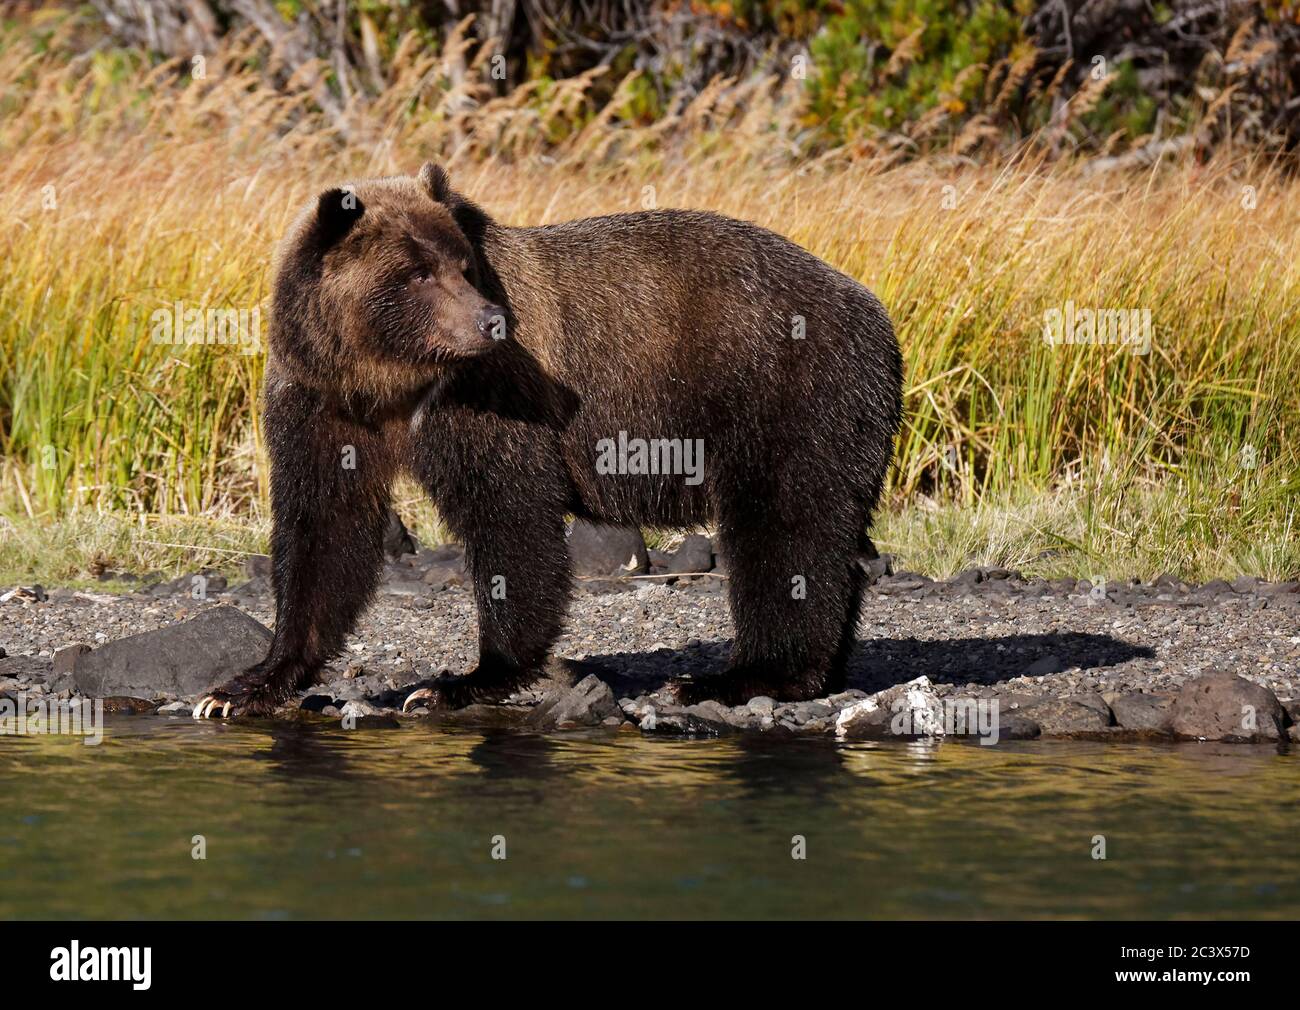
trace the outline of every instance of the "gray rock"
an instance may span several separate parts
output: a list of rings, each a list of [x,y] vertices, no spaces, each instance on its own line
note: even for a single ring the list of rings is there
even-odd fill
[[[692,534],[687,536],[681,545],[665,566],[666,572],[673,574],[698,573],[709,573],[713,566],[713,548],[710,540],[706,535]]]
[[[835,732],[840,739],[905,739],[944,735],[944,705],[927,676],[921,676],[905,683],[888,688],[841,710],[835,720]]]
[[[191,587],[187,575],[176,579],[162,582],[148,587],[145,591],[151,596],[157,598],[165,597],[188,591]]]
[[[649,561],[643,537],[638,529],[593,524],[582,520],[574,520],[568,535],[568,546],[574,573],[580,576],[616,576],[648,573]]]
[[[1172,732],[1172,717],[1173,695],[1132,692],[1114,698],[1110,704],[1116,723],[1125,730],[1165,733]]]
[[[915,573],[901,572],[895,575],[882,577],[874,585],[875,591],[882,594],[891,595],[909,592],[920,589],[926,585],[928,580],[914,574]]]
[[[588,675],[571,688],[562,687],[546,695],[533,711],[530,720],[535,726],[546,728],[561,728],[569,726],[599,726],[605,719],[623,715],[610,687],[594,675]]]
[[[462,545],[454,543],[447,543],[431,548],[422,549],[417,556],[417,563],[423,566],[443,566],[462,573],[466,572],[465,550]]]
[[[271,595],[272,591],[272,586],[268,577],[264,576],[256,576],[236,587],[232,591],[232,595],[238,599],[246,599],[253,600]]]
[[[391,508],[388,512],[387,522],[383,539],[383,545],[385,553],[389,558],[396,560],[407,554],[416,554],[417,546],[398,515]]]
[[[186,596],[192,599],[202,600],[225,591],[227,587],[227,581],[224,576],[210,569],[203,570],[183,575],[169,583],[163,584],[171,588],[169,592]]]
[[[891,725],[894,715],[888,708],[878,706],[873,708],[845,709],[836,727],[836,733],[842,740],[872,740],[899,739],[898,735],[892,732]]]
[[[892,556],[888,554],[882,556],[868,557],[860,557],[857,564],[865,572],[867,585],[873,585],[881,579],[893,575]]]
[[[775,700],[766,696],[757,696],[748,700],[747,707],[750,712],[761,717],[766,716],[772,716],[775,708]]]
[[[1184,684],[1172,706],[1172,730],[1177,736],[1211,740],[1275,740],[1285,737],[1286,714],[1276,696],[1271,690],[1226,671],[1214,671]]]
[[[140,715],[154,712],[155,708],[154,702],[133,697],[119,696],[109,696],[101,699],[104,713],[119,715]]]
[[[423,577],[423,583],[435,591],[439,591],[454,586],[462,586],[466,584],[467,578],[463,565],[459,567],[439,563],[430,568]]]
[[[356,730],[399,729],[401,725],[392,713],[381,711],[359,700],[350,700],[339,709],[331,707],[323,710],[322,714],[339,719],[344,729]]]
[[[352,699],[345,702],[340,709],[341,717],[359,720],[365,717],[379,714],[377,709],[361,699]]]
[[[193,698],[265,658],[272,633],[253,618],[229,606],[208,608],[189,621],[110,642],[76,658],[70,679],[83,695],[94,697],[125,696],[148,699],[169,695]],[[59,681],[55,689],[69,686]]]
[[[1059,658],[1054,655],[1049,655],[1037,659],[1022,671],[1022,675],[1027,677],[1044,676],[1060,672],[1066,669]]]
[[[383,595],[401,597],[426,597],[431,590],[424,583],[410,580],[384,582],[379,586],[379,593]]]
[[[259,555],[250,555],[245,558],[243,564],[243,570],[246,577],[250,580],[261,578],[269,580],[272,572],[272,559],[267,555]]]
[[[53,657],[53,674],[56,680],[72,675],[77,658],[91,651],[91,647],[83,643],[76,643],[56,650]]]
[[[739,713],[750,714],[747,708],[734,710],[712,699],[708,699],[704,701],[688,707],[684,711],[706,721],[714,722],[723,725],[735,725],[743,723],[744,719]]]
[[[1015,712],[1006,714],[999,713],[998,724],[998,741],[1035,739],[1041,735],[1042,730],[1039,724],[1033,719]]]
[[[1023,706],[1017,714],[1027,717],[1039,725],[1043,734],[1052,735],[1102,731],[1112,724],[1112,713],[1104,699],[1094,693],[1061,698],[1043,698]]]
[[[673,726],[671,718],[669,726],[659,726],[660,731],[670,728],[695,735],[720,735],[733,729],[753,721],[754,717],[744,708],[735,710],[742,715],[732,715],[734,711],[714,700],[708,700],[685,708],[676,713],[670,713],[671,717],[681,716],[686,720],[680,728]]]
[[[665,706],[661,708],[650,707],[642,717],[640,727],[642,731],[673,735],[717,737],[727,730],[727,724],[696,714],[697,705],[687,709],[674,706]]]

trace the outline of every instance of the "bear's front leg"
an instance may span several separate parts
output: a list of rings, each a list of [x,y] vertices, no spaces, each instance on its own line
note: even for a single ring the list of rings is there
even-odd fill
[[[272,579],[276,600],[276,620],[272,643],[266,658],[205,695],[194,708],[194,717],[268,714],[314,680],[321,667],[337,654],[377,585],[383,557],[383,533],[387,519],[394,447],[384,441],[383,427],[363,423],[341,414],[320,395],[297,385],[271,382],[268,386],[265,421],[271,465],[272,533]]]
[[[432,412],[418,438],[416,473],[452,530],[465,544],[467,565],[472,576],[479,627],[479,663],[468,675],[438,677],[407,697],[404,709],[422,701],[436,707],[457,708],[476,702],[499,701],[536,680],[559,633],[567,607],[571,576],[563,523],[569,499],[562,465],[548,429],[490,414],[456,411],[450,419],[442,412]]]

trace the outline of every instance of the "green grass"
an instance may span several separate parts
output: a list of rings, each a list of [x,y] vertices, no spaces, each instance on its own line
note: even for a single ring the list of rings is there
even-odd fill
[[[1026,156],[993,166],[940,157],[894,167],[837,156],[812,165],[773,158],[772,135],[759,117],[721,133],[689,109],[673,127],[690,142],[599,115],[557,146],[544,141],[582,85],[557,86],[553,109],[539,112],[535,98],[494,100],[476,111],[472,131],[437,72],[437,57],[417,52],[344,140],[297,94],[270,93],[239,53],[210,58],[208,80],[178,82],[134,56],[70,61],[55,38],[39,53],[20,30],[0,38],[0,259],[0,570],[8,578],[72,579],[103,553],[116,568],[191,570],[263,545],[267,525],[265,465],[257,399],[265,358],[226,345],[167,346],[152,340],[154,312],[167,306],[264,311],[273,247],[294,211],[327,183],[415,169],[426,156],[443,151],[454,183],[506,222],[535,224],[642,207],[651,186],[657,205],[706,208],[759,222],[782,232],[877,292],[894,317],[906,360],[906,418],[877,536],[907,566],[939,575],[977,560],[1073,575],[1096,569],[1200,578],[1239,573],[1295,576],[1294,505],[1300,470],[1300,183],[1253,155],[1163,166],[1144,174],[1088,174],[1084,164]],[[1114,345],[1052,345],[1043,340],[1046,313],[1068,305],[1147,311],[1152,321],[1149,354]],[[436,516],[410,519],[430,542],[439,538]]]

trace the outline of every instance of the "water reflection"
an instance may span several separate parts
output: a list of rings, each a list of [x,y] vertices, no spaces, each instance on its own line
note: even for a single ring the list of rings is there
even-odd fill
[[[318,917],[341,916],[1055,916],[1294,916],[1300,913],[1300,860],[1295,853],[1297,758],[1264,748],[1206,745],[1148,746],[1069,742],[1008,742],[995,748],[963,744],[853,744],[749,736],[702,741],[644,739],[637,733],[532,734],[413,724],[384,733],[317,724],[195,724],[191,719],[112,718],[101,748],[55,737],[0,739],[0,773],[12,799],[0,809],[0,916]],[[206,839],[207,860],[190,858],[198,834]],[[1098,836],[1105,838],[1106,860],[1092,858]],[[492,858],[499,838],[507,858]]]

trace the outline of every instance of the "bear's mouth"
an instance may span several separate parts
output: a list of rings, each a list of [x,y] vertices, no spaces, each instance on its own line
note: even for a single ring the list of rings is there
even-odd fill
[[[422,355],[426,360],[441,362],[480,357],[494,349],[501,341],[470,330],[466,331],[446,332],[435,331],[425,341]]]

